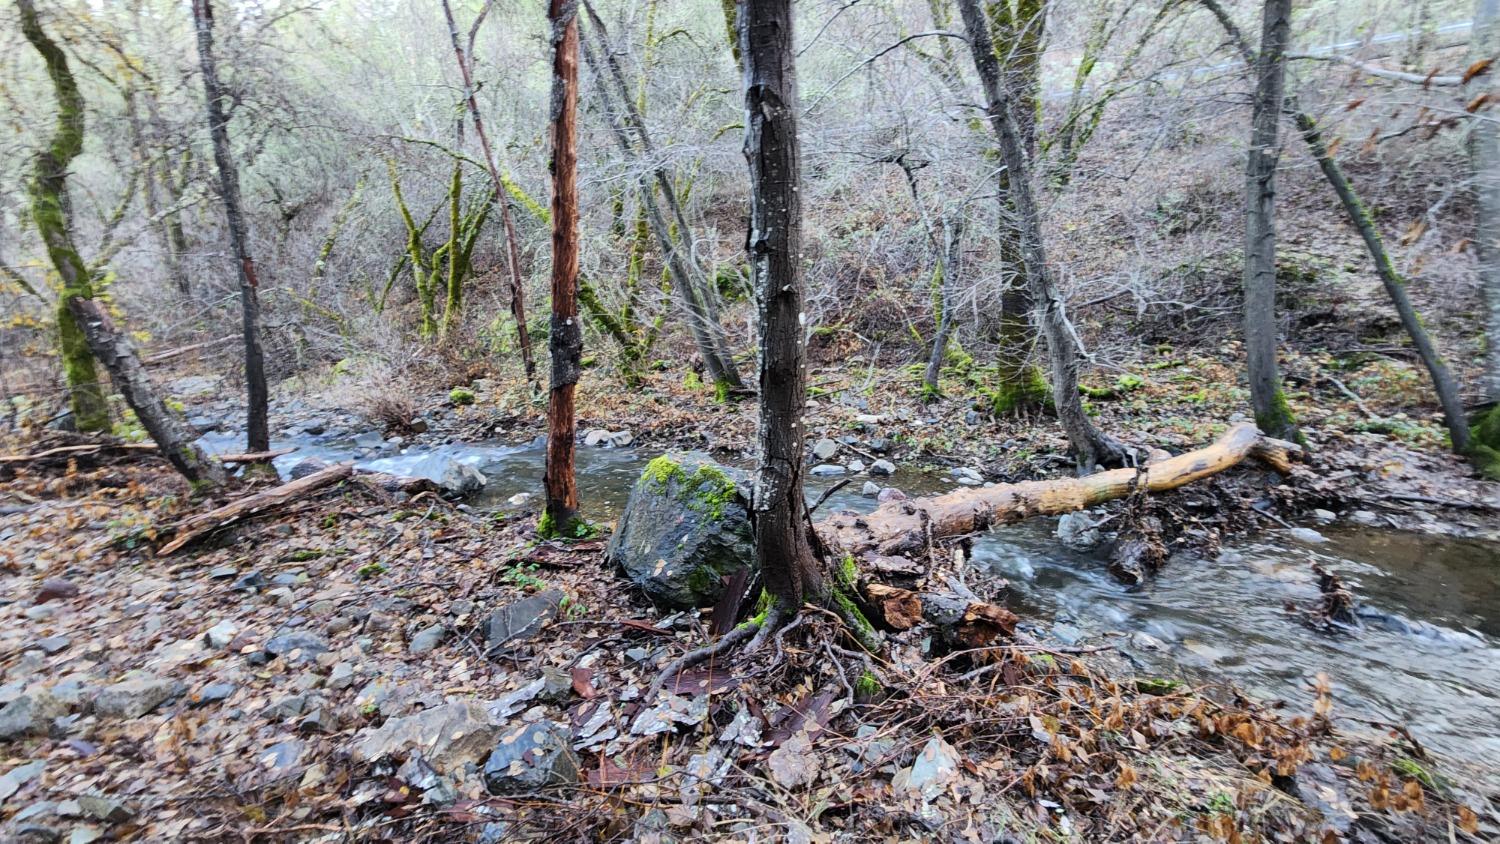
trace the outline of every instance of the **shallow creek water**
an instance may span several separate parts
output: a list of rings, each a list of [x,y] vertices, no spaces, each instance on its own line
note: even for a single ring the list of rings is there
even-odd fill
[[[1500,546],[1360,528],[1329,528],[1323,542],[1311,543],[1280,530],[1243,539],[1212,558],[1177,558],[1143,587],[1128,590],[1107,573],[1102,557],[1068,552],[1053,539],[1054,519],[1037,518],[975,538],[967,581],[977,586],[984,577],[1004,577],[1010,585],[1008,602],[1029,624],[1067,643],[1082,640],[1113,643],[1145,675],[1183,677],[1194,682],[1230,682],[1261,698],[1286,700],[1298,711],[1309,712],[1312,678],[1324,671],[1332,681],[1336,714],[1404,725],[1428,748],[1486,769],[1485,779],[1500,780]],[[542,445],[475,444],[432,447],[397,455],[359,459],[360,467],[397,474],[420,474],[439,457],[453,457],[475,466],[488,477],[486,489],[471,505],[479,509],[503,508],[512,495],[539,491],[544,453]],[[617,517],[642,466],[656,451],[578,447],[579,492],[587,517],[606,521]],[[1360,599],[1366,625],[1358,635],[1329,635],[1305,627],[1289,606],[1306,607],[1318,600],[1313,561],[1339,574]],[[349,441],[300,440],[296,452],[276,460],[282,474],[308,455],[342,461],[366,452]],[[955,484],[941,475],[907,470],[886,481],[916,496],[951,489]],[[858,495],[862,476],[832,496],[822,509],[872,510],[876,502]],[[214,451],[238,446],[239,438],[212,435],[204,443]],[[808,495],[814,499],[839,478],[810,478]]]

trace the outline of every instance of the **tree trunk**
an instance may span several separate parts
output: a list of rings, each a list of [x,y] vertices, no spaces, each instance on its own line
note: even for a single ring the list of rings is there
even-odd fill
[[[238,265],[242,310],[242,327],[245,351],[245,373],[248,393],[247,450],[252,452],[269,451],[268,393],[260,335],[257,273],[249,250],[246,224],[242,212],[238,172],[232,156],[228,131],[228,118],[224,103],[226,96],[218,78],[213,49],[213,15],[211,0],[193,0],[193,10],[208,119],[232,249]]]
[[[651,226],[684,304],[708,374],[721,394],[743,390],[743,383],[716,315],[713,298],[716,294],[691,255],[672,238],[669,225],[648,186],[642,184],[643,199]],[[624,74],[612,52],[603,22],[588,3],[584,4],[600,43],[604,61],[615,89],[615,100],[620,104],[625,123],[634,130],[644,158],[652,162],[652,176],[682,241],[690,239],[691,233],[670,176],[660,164],[642,115],[630,96]],[[601,90],[619,144],[627,156],[634,155],[629,143],[614,123],[614,110],[610,108],[609,95]],[[609,88],[604,76],[599,70],[591,49],[586,56],[605,89]]]
[[[1496,126],[1494,110],[1487,106],[1470,123],[1468,142],[1475,198],[1476,224],[1475,242],[1486,309],[1486,358],[1481,392],[1487,401],[1500,405],[1500,127]],[[1473,16],[1470,60],[1475,62],[1500,56],[1500,0],[1476,0]],[[1494,91],[1497,68],[1491,67],[1489,71],[1475,76],[1465,96],[1472,102],[1480,95]]]
[[[806,400],[803,294],[800,273],[801,228],[800,177],[791,0],[742,0],[738,15],[746,106],[744,151],[749,167],[751,190],[748,253],[756,285],[760,319],[759,358],[759,457],[751,506],[756,555],[766,590],[782,611],[796,610],[807,599],[820,599],[827,590],[806,529],[803,475],[803,413]]]
[[[32,0],[17,0],[23,35],[44,60],[57,100],[58,116],[51,140],[35,154],[28,190],[33,222],[63,286],[56,310],[59,346],[76,429],[85,433],[109,429],[109,409],[87,341],[66,301],[74,297],[92,298],[92,279],[72,240],[66,180],[70,163],[82,150],[84,127],[84,103],[63,51],[42,29]]]
[[[171,465],[194,485],[221,486],[225,480],[222,468],[194,443],[194,437],[156,393],[132,344],[114,325],[107,313],[94,300],[79,296],[68,297],[66,304],[80,326],[94,355],[107,369],[116,388]]]
[[[510,279],[510,308],[515,322],[524,372],[528,383],[536,384],[536,369],[527,325],[519,245],[507,189],[498,167],[477,103],[470,64],[471,59],[460,44],[457,26],[448,0],[443,0],[443,7],[457,61],[464,85],[465,101],[484,154],[486,166],[491,176],[500,206],[502,226],[507,242],[507,262]],[[476,32],[483,15],[475,24]],[[473,32],[469,40],[472,47]]]
[[[1278,365],[1278,322],[1276,312],[1275,174],[1279,156],[1278,136],[1284,93],[1285,54],[1289,39],[1291,0],[1266,0],[1264,5],[1261,50],[1255,63],[1256,87],[1247,165],[1245,266],[1243,279],[1245,340],[1251,402],[1257,424],[1270,435],[1290,439],[1300,439],[1300,433],[1284,395]]]
[[[582,331],[576,302],[579,272],[576,137],[578,33],[576,0],[550,0],[548,16],[552,50],[552,80],[550,133],[552,189],[551,202],[551,285],[552,307],[549,342],[551,363],[545,483],[546,503],[539,531],[544,535],[573,536],[578,525],[577,510],[578,503],[574,469],[574,394],[581,367]]]
[[[1038,321],[1045,339],[1051,366],[1053,399],[1060,420],[1073,447],[1081,471],[1090,471],[1097,465],[1118,465],[1125,458],[1122,446],[1096,429],[1084,411],[1078,389],[1078,346],[1065,312],[1063,300],[1053,281],[1044,248],[1039,215],[1031,189],[1022,136],[1017,129],[1009,94],[1002,86],[1000,70],[978,0],[959,0],[973,58],[984,89],[988,116],[1000,148],[1009,178],[1002,201],[1009,200],[1015,208],[1015,224],[1019,232],[1023,271],[1038,313]]]
[[[941,369],[954,325],[953,312],[955,308],[959,281],[963,277],[962,256],[963,213],[961,207],[956,206],[949,209],[944,215],[944,248],[940,263],[941,281],[940,279],[938,324],[924,377],[924,395],[934,399],[941,396],[940,381]]]

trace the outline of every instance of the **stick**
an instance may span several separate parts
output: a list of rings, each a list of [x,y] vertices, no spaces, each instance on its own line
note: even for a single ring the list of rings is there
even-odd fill
[[[341,463],[327,468],[306,477],[237,500],[208,512],[188,517],[174,527],[176,537],[158,550],[158,556],[167,556],[211,531],[263,511],[301,498],[309,493],[347,478],[353,474],[353,463]]]

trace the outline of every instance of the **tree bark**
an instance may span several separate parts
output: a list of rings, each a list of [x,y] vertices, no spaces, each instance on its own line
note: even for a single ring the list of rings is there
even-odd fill
[[[941,276],[938,300],[940,309],[937,328],[924,377],[924,395],[935,399],[941,395],[940,382],[941,370],[954,326],[954,315],[959,279],[963,277],[962,250],[963,219],[962,208],[956,206],[949,209],[943,216],[944,246],[940,264]]]
[[[684,305],[708,373],[720,393],[743,390],[743,383],[716,315],[713,298],[716,294],[688,250],[671,237],[670,226],[649,186],[643,182],[641,190],[649,221]],[[592,50],[586,45],[586,59],[603,86],[601,90],[617,142],[628,157],[634,154],[623,132],[616,124],[616,114],[622,114],[626,125],[634,131],[644,158],[652,162],[652,173],[658,190],[677,228],[679,238],[686,242],[692,236],[670,176],[660,164],[642,115],[631,98],[623,72],[613,54],[603,22],[587,2],[585,7],[600,43],[604,62],[615,90],[614,100],[621,105],[617,113],[611,106],[606,78],[599,70]]]
[[[63,51],[42,29],[32,0],[17,0],[23,35],[45,62],[57,102],[57,121],[50,141],[35,153],[28,190],[33,222],[63,286],[56,308],[59,348],[76,429],[83,432],[103,431],[109,428],[109,409],[87,341],[67,303],[73,297],[92,298],[92,279],[72,240],[66,180],[70,163],[82,150],[84,127],[84,103]]]
[[[507,262],[510,279],[510,306],[516,329],[526,380],[532,384],[536,384],[536,369],[527,324],[519,245],[507,191],[478,108],[470,63],[472,59],[460,44],[457,26],[448,0],[443,0],[443,7],[464,86],[465,102],[485,157],[485,163],[493,181],[497,199],[500,205],[502,227],[507,241]],[[488,4],[475,22],[470,34],[470,46],[488,8]]]
[[[1047,346],[1052,378],[1053,399],[1059,419],[1070,440],[1081,471],[1087,472],[1100,465],[1119,465],[1125,459],[1122,446],[1096,429],[1084,411],[1078,389],[1078,346],[1065,314],[1064,302],[1053,281],[1044,246],[1039,215],[1031,189],[1022,135],[1018,131],[1009,92],[1002,84],[1000,69],[978,0],[959,0],[972,55],[984,90],[987,114],[1001,151],[1008,183],[1003,185],[1003,199],[1013,204],[1019,236],[1023,271],[1038,314],[1037,319]]]
[[[1262,430],[1274,436],[1299,440],[1301,436],[1283,392],[1278,363],[1278,322],[1276,314],[1276,265],[1275,176],[1279,155],[1279,128],[1284,96],[1285,51],[1290,39],[1291,0],[1266,0],[1264,5],[1261,50],[1255,62],[1256,90],[1254,97],[1251,138],[1247,157],[1245,262],[1243,279],[1245,340],[1249,386],[1255,419]]]
[[[241,296],[247,392],[247,451],[269,451],[268,392],[260,334],[257,272],[249,250],[246,224],[242,212],[238,171],[233,159],[228,132],[228,118],[224,103],[226,96],[217,74],[217,66],[213,51],[213,19],[212,0],[192,0],[199,58],[205,91],[206,108],[232,250],[237,261]]]
[[[827,590],[806,529],[803,475],[803,414],[806,398],[803,292],[800,274],[801,237],[800,160],[797,133],[797,92],[794,67],[793,16],[790,0],[742,0],[738,12],[746,110],[744,153],[748,163],[751,186],[750,223],[747,246],[756,287],[760,320],[759,357],[759,456],[752,500],[752,520],[756,554],[766,591],[783,611],[797,610],[806,599],[821,599]]]
[[[1486,309],[1486,358],[1481,391],[1487,401],[1500,405],[1500,129],[1495,122],[1494,109],[1486,108],[1483,114],[1470,121],[1469,150],[1475,196],[1476,224],[1475,242]],[[1500,57],[1500,0],[1476,0],[1472,26],[1470,59],[1475,62]],[[1476,75],[1471,81],[1467,96],[1472,103],[1480,95],[1494,91],[1497,69],[1492,66],[1488,72]],[[1500,449],[1500,442],[1492,446]]]
[[[581,367],[582,334],[577,301],[579,275],[576,136],[576,115],[578,95],[578,43],[577,0],[550,0],[548,15],[552,50],[552,77],[550,133],[552,189],[551,200],[551,281],[552,311],[549,341],[551,362],[546,463],[544,480],[546,499],[540,530],[544,535],[572,536],[577,526],[578,501],[574,468],[575,423],[574,394]]]
[[[66,304],[79,324],[95,357],[104,364],[115,386],[164,456],[187,480],[197,486],[221,486],[225,479],[222,467],[194,443],[194,437],[157,394],[132,344],[116,327],[104,309],[95,301],[81,296],[68,297]]]

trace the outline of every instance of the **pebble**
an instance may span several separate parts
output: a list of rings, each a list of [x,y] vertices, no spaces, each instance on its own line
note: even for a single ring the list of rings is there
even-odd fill
[[[189,702],[195,707],[200,707],[221,702],[229,698],[238,689],[234,684],[225,682],[210,683],[190,696]]]
[[[873,481],[866,481],[861,490],[861,494],[865,497],[875,498],[881,493],[881,487]]]
[[[812,453],[815,458],[821,461],[825,461],[829,460],[836,455],[839,449],[838,443],[831,439],[827,438],[822,438],[817,441],[813,447]]]
[[[893,475],[896,469],[895,465],[889,461],[884,459],[874,461],[870,468],[870,474],[877,476],[888,476]]]
[[[1320,523],[1327,524],[1334,522],[1337,518],[1336,514],[1326,509],[1314,509],[1312,512],[1313,517]]]
[[[232,622],[226,619],[220,621],[205,632],[203,638],[206,647],[213,649],[223,649],[229,646],[239,632],[239,628]]]
[[[105,687],[97,695],[94,702],[94,712],[100,716],[127,719],[138,718],[151,712],[171,698],[181,693],[183,689],[182,683],[172,680],[149,676],[142,676]]]
[[[852,474],[857,474],[866,470],[866,465],[860,460],[857,459],[847,464],[848,471]]]
[[[446,627],[439,624],[424,629],[412,636],[408,646],[409,652],[414,655],[419,655],[429,653],[437,648],[443,641],[447,633]]]

